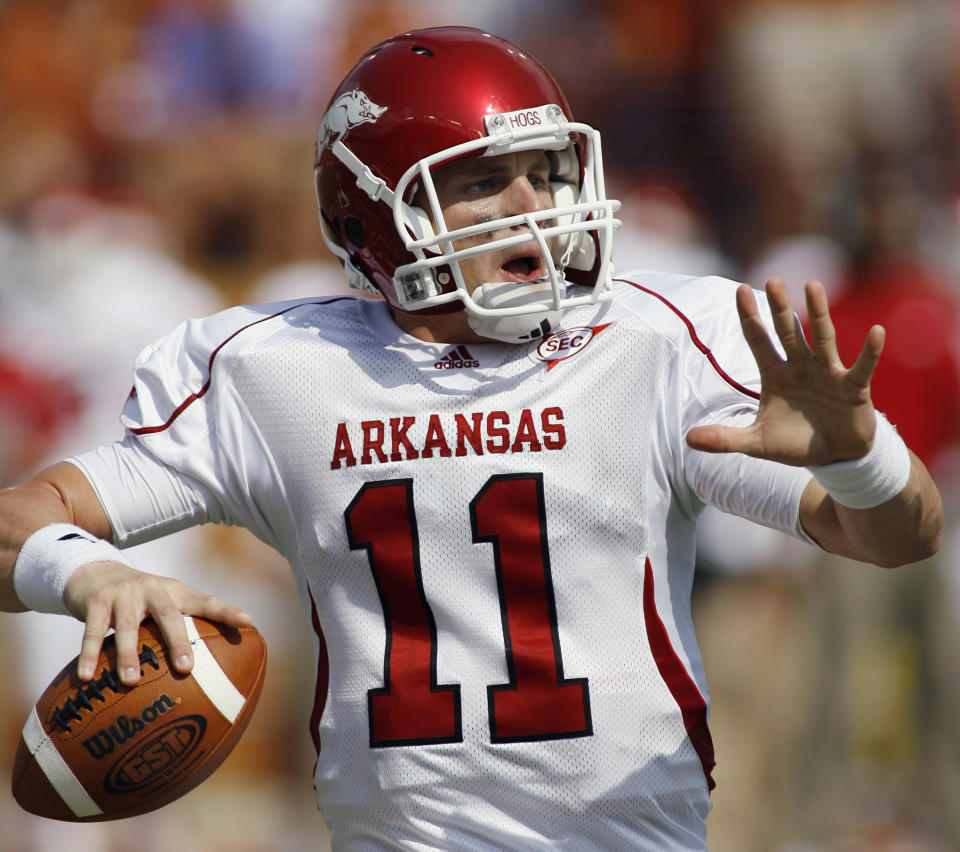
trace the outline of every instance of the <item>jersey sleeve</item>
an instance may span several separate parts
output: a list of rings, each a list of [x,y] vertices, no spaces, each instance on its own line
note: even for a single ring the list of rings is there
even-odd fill
[[[133,388],[120,416],[126,432],[122,442],[71,459],[87,476],[102,501],[119,544],[130,546],[198,523],[219,522],[244,526],[274,547],[273,520],[260,507],[270,502],[266,492],[276,487],[272,461],[233,384],[231,374],[241,348],[257,338],[257,327],[264,317],[251,308],[233,308],[211,317],[186,322],[165,338],[143,350],[135,363]]]
[[[120,548],[130,547],[198,524],[229,521],[223,516],[221,504],[209,490],[147,453],[129,434],[124,440],[66,459],[81,470],[92,484],[111,523],[114,542]]]
[[[810,542],[799,521],[799,500],[810,478],[808,470],[752,458],[739,453],[723,454],[703,453],[686,446],[685,435],[694,426],[719,424],[743,427],[754,421],[759,403],[760,377],[756,362],[743,335],[734,297],[738,283],[719,278],[682,279],[669,292],[666,304],[680,322],[677,388],[675,399],[680,476],[687,489],[688,507],[695,515],[707,504]],[[774,344],[781,352],[764,292],[756,292],[758,308]]]
[[[799,515],[800,499],[811,477],[810,472],[804,469],[758,459],[739,453],[715,454],[689,450],[687,470],[690,487],[702,503],[711,505],[725,512],[742,517],[791,535],[808,543],[815,544],[801,525]],[[754,412],[729,415],[714,421],[733,426],[745,426],[753,421]]]

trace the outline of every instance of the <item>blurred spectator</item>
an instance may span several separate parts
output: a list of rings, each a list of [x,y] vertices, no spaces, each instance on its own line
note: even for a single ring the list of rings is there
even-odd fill
[[[12,484],[48,460],[53,450],[77,417],[83,402],[68,372],[56,364],[42,365],[18,346],[14,336],[4,333],[4,327],[19,326],[17,306],[5,295],[8,288],[21,287],[26,291],[32,284],[32,258],[28,242],[14,231],[0,225],[0,286],[0,487]]]
[[[338,263],[330,261],[302,261],[281,265],[268,271],[258,280],[254,282],[247,295],[247,301],[257,304],[284,301],[290,299],[332,295],[369,296],[365,291],[353,289],[347,285],[342,269]]]
[[[851,262],[848,250],[837,238],[828,234],[798,233],[775,239],[766,244],[747,267],[743,279],[758,288],[771,277],[779,277],[785,282],[795,309],[802,322],[807,320],[804,292],[804,286],[807,281],[816,280],[822,283],[830,304],[847,284]]]
[[[722,66],[733,106],[737,144],[762,201],[751,256],[771,239],[796,233],[823,233],[838,236],[846,245],[855,240],[859,213],[856,180],[859,154],[865,147],[891,153],[912,175],[930,201],[938,199],[945,167],[953,157],[945,101],[945,72],[954,51],[946,22],[950,4],[937,0],[782,0],[740,3],[725,25]]]
[[[659,270],[700,276],[713,275],[735,277],[735,265],[720,252],[707,237],[703,220],[694,209],[692,203],[673,187],[662,185],[640,185],[621,192],[615,185],[611,194],[622,201],[622,207],[618,215],[622,223],[614,237],[614,256],[617,272],[635,269]]]
[[[746,177],[758,197],[754,231],[742,245],[747,280],[758,287],[770,274],[784,277],[795,296],[810,277],[825,280],[844,361],[851,364],[871,323],[887,325],[888,344],[872,386],[875,400],[934,467],[955,456],[960,422],[957,343],[956,266],[943,265],[945,241],[930,240],[930,224],[944,221],[958,152],[946,99],[946,71],[956,53],[956,32],[945,26],[952,7],[948,3],[883,0],[790,0],[734,4],[722,43],[724,78]],[[705,567],[721,568],[724,578],[698,591],[698,627],[715,639],[705,644],[705,665],[711,682],[719,763],[710,848],[767,850],[789,842],[820,849],[957,848],[960,831],[948,802],[957,787],[955,750],[943,751],[958,704],[953,682],[957,646],[954,564],[947,552],[934,565],[879,576],[842,560],[799,555],[774,537],[743,539],[734,521],[705,514],[698,531]],[[916,400],[942,399],[942,409],[920,418]],[[750,680],[730,670],[748,654],[752,662]],[[745,714],[755,720],[747,732],[741,725]]]
[[[735,153],[726,89],[719,85],[717,32],[736,4],[705,0],[564,0],[545,9],[543,4],[521,4],[513,34],[536,55],[546,60],[566,93],[575,114],[586,118],[603,133],[604,159],[609,175],[616,175],[621,186],[669,186],[701,213],[706,237],[725,255],[739,261],[743,253],[743,231],[749,222],[753,203],[751,183],[743,178],[746,164]]]
[[[14,483],[26,473],[36,469],[48,456],[50,450],[67,424],[76,416],[79,402],[68,384],[23,367],[14,354],[0,351],[0,487]]]
[[[888,336],[880,366],[870,387],[877,406],[885,412],[914,450],[934,472],[938,460],[960,443],[960,354],[957,337],[959,307],[943,281],[916,260],[889,258],[858,272],[833,304],[833,315],[843,361],[851,364],[858,353],[858,341],[862,341],[872,324],[885,325]],[[930,400],[938,400],[934,410],[929,416],[922,413],[923,408],[930,408]]]

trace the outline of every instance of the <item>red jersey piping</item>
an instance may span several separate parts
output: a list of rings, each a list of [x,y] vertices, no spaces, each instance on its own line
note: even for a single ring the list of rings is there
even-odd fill
[[[680,710],[684,726],[701,764],[708,788],[711,792],[716,786],[712,774],[715,764],[714,746],[708,724],[706,701],[671,644],[669,635],[656,608],[653,568],[648,557],[645,563],[643,594],[643,609],[649,645],[659,672]]]
[[[709,347],[700,339],[692,322],[679,308],[662,295],[653,290],[626,279],[619,278],[615,280],[629,285],[657,299],[672,311],[685,325],[692,341],[698,350],[702,352],[719,376],[732,387],[742,393],[754,399],[760,399],[759,392],[749,389],[732,378],[719,364]]]
[[[142,435],[153,434],[164,431],[193,403],[204,396],[209,389],[212,379],[213,362],[223,347],[244,331],[258,324],[275,318],[306,304],[330,304],[348,297],[336,297],[329,300],[320,302],[302,302],[278,312],[251,322],[236,330],[213,349],[208,361],[208,377],[199,390],[186,397],[174,410],[168,419],[161,425],[136,427],[129,430],[133,435]]]

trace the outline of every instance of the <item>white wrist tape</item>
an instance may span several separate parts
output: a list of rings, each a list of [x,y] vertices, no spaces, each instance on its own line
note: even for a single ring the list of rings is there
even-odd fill
[[[854,509],[865,509],[880,505],[900,493],[906,485],[910,475],[911,465],[910,455],[904,442],[895,429],[880,412],[876,412],[876,430],[871,450],[862,458],[807,468],[837,503]]]
[[[68,580],[80,566],[93,562],[114,561],[129,565],[129,561],[111,544],[74,525],[58,523],[40,528],[26,540],[15,563],[13,578],[15,590],[21,602],[33,611],[71,615],[64,602],[63,593]]]

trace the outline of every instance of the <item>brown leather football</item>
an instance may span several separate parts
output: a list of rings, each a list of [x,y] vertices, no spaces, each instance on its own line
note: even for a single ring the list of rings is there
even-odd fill
[[[12,788],[16,801],[28,812],[58,820],[85,822],[124,818],[152,811],[182,796],[212,774],[226,759],[247,726],[260,695],[266,667],[266,645],[260,633],[253,627],[235,629],[196,617],[185,617],[196,661],[192,672],[185,676],[172,670],[158,626],[150,620],[141,625],[139,638],[142,678],[135,687],[122,686],[117,675],[115,642],[112,635],[105,640],[93,681],[83,682],[76,675],[77,657],[52,680],[27,719],[14,761]]]

